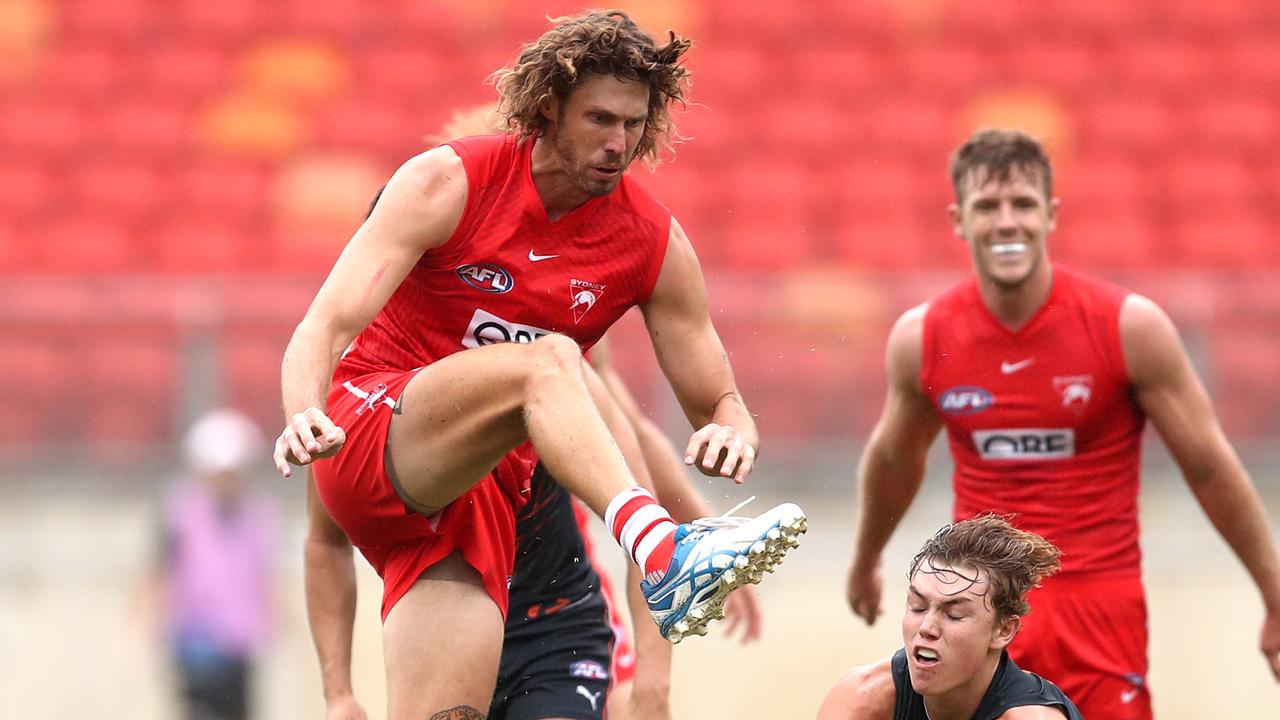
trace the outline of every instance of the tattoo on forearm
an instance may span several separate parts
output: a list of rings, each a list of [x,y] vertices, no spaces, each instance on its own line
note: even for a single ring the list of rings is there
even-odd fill
[[[427,720],[485,720],[485,715],[473,707],[469,706],[459,706],[438,712],[430,716]]]

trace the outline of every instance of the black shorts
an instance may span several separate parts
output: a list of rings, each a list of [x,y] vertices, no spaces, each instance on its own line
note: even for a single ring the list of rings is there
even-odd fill
[[[568,718],[574,720],[599,720],[603,719],[610,682],[610,669],[614,637],[605,601],[597,589],[591,591],[588,595],[540,617],[520,620],[513,614],[505,637],[497,684],[488,720],[541,720],[547,718]]]
[[[245,720],[248,716],[249,679],[252,667],[246,658],[208,655],[194,658],[190,654],[178,651],[176,661],[181,685],[184,708],[184,717],[190,720]]]

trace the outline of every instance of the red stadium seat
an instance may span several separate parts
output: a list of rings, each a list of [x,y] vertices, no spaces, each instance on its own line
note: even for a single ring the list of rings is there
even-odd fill
[[[160,96],[143,94],[119,97],[103,109],[95,127],[96,134],[103,146],[109,150],[127,155],[157,158],[173,158],[190,149],[193,138],[192,119],[187,110],[179,107]]]
[[[276,21],[291,33],[345,40],[354,43],[367,43],[383,34],[393,21],[383,9],[359,0],[277,0],[273,5]]]
[[[224,341],[222,356],[224,395],[224,402],[245,411],[265,430],[271,430],[282,424],[280,406],[281,363],[285,346],[290,338],[287,328],[269,330],[259,325],[229,328],[223,335]]]
[[[1280,84],[1280,44],[1275,41],[1274,37],[1267,35],[1252,36],[1244,35],[1233,38],[1226,50],[1223,72],[1224,83],[1236,87],[1240,92],[1254,95],[1269,93]]]
[[[1222,66],[1220,50],[1210,45],[1184,39],[1153,38],[1138,36],[1125,43],[1122,55],[1123,61],[1112,69],[1119,75],[1121,86],[1135,92],[1156,93],[1171,98],[1184,99],[1190,94],[1212,88],[1216,80],[1217,69]]]
[[[47,224],[33,225],[28,233],[36,247],[41,271],[54,274],[91,275],[137,271],[144,257],[137,239],[131,230],[116,219],[79,214],[59,215]]]
[[[1054,194],[1061,198],[1064,212],[1071,216],[1082,217],[1094,214],[1116,216],[1131,212],[1151,214],[1167,204],[1160,177],[1136,157],[1120,152],[1106,152],[1068,156],[1055,165]]]
[[[1107,213],[1091,207],[1082,207],[1075,214],[1067,210],[1060,218],[1058,230],[1049,240],[1049,250],[1052,257],[1084,270],[1102,273],[1119,269],[1143,270],[1165,264],[1169,251],[1168,242],[1161,243],[1154,221],[1140,207],[1116,208]]]
[[[261,216],[271,200],[271,175],[268,165],[254,161],[201,156],[179,166],[175,172],[176,178],[169,199],[171,203],[169,210],[180,215],[193,215],[201,217],[220,216],[231,221],[247,223]]]
[[[1204,151],[1216,154],[1235,153],[1245,156],[1274,152],[1277,138],[1280,138],[1280,114],[1276,110],[1274,102],[1264,97],[1235,96],[1231,97],[1203,97],[1189,115],[1190,126],[1189,131],[1190,139],[1201,147]]]
[[[799,47],[791,55],[794,71],[793,77],[786,81],[784,90],[804,98],[817,99],[838,107],[848,107],[852,104],[854,111],[844,113],[847,120],[855,116],[860,107],[857,103],[877,101],[885,91],[901,89],[890,81],[891,59],[879,48],[853,43],[836,43]],[[767,64],[769,58],[751,48],[743,48],[756,57],[756,63]],[[754,82],[752,76],[738,72],[736,83]],[[695,73],[695,83],[702,79]],[[744,92],[750,95],[750,88],[743,88]]]
[[[439,133],[448,115],[442,107],[429,116],[425,113],[415,113],[411,105],[390,102],[390,96],[372,96],[364,91],[350,94],[318,111],[315,117],[315,138],[317,144],[330,149],[361,151],[375,153],[380,160],[397,164],[428,148],[427,135]]]
[[[1112,0],[1074,0],[1068,3],[1043,3],[1034,6],[1039,26],[1050,36],[1058,39],[1086,41],[1104,40],[1125,42],[1136,35],[1148,31],[1162,11],[1163,4],[1116,2]]]
[[[172,177],[161,168],[128,155],[113,155],[79,163],[69,177],[70,190],[68,200],[84,212],[96,216],[116,218],[128,223],[136,223],[150,214],[172,190]]]
[[[1249,268],[1260,269],[1280,267],[1280,246],[1275,239],[1274,224],[1264,216],[1245,208],[1232,212],[1202,208],[1202,212],[1194,213],[1183,219],[1173,232],[1175,246],[1169,261],[1184,267],[1214,269]]]
[[[923,100],[962,99],[972,95],[975,91],[1001,83],[1005,75],[1004,44],[975,42],[967,35],[959,35],[970,42],[963,42],[952,40],[913,47],[905,52],[903,58],[904,74],[903,81],[909,85],[910,91]],[[975,15],[966,9],[963,14],[981,17],[984,24],[990,22],[987,13]],[[1009,28],[1001,27],[1001,32],[1009,32]],[[1020,6],[1027,3],[1013,3]]]
[[[38,215],[62,206],[66,200],[63,189],[64,180],[49,163],[27,158],[18,158],[0,162],[0,218],[6,218],[16,222],[20,220],[27,221]]]
[[[43,95],[22,97],[21,102],[0,102],[0,146],[7,162],[14,158],[36,158],[58,163],[67,162],[98,141],[98,130],[94,119],[84,106],[67,97]]]
[[[280,29],[270,5],[256,0],[177,0],[169,4],[177,31],[186,37],[231,44],[239,44],[251,38]]]
[[[856,115],[856,122],[860,122],[867,145],[887,154],[902,156],[912,156],[935,163],[948,156],[957,134],[952,109],[942,102],[919,96],[891,97],[860,110]]]
[[[1228,155],[1211,152],[1203,153],[1188,152],[1172,158],[1163,170],[1166,194],[1172,211],[1176,214],[1203,215],[1208,211],[1216,212],[1224,208],[1238,208],[1255,205],[1262,186],[1247,166]]]
[[[152,271],[180,275],[239,274],[256,274],[264,264],[259,234],[246,222],[210,215],[185,215],[167,219],[148,228],[146,240],[148,265]]]
[[[62,0],[60,11],[64,32],[77,42],[86,38],[105,38],[121,43],[135,41],[150,36],[163,26],[166,3],[155,0],[123,0],[108,2],[96,0]]]
[[[44,91],[85,101],[109,100],[117,93],[136,82],[136,73],[130,53],[124,48],[108,42],[90,41],[65,44],[52,50],[46,58],[41,75],[41,86]]]
[[[1263,379],[1275,377],[1280,370],[1280,362],[1277,358],[1273,333],[1260,332],[1257,324],[1227,323],[1216,328],[1211,346],[1212,350],[1210,376],[1207,380],[1225,431],[1233,438],[1268,438],[1274,435],[1276,426],[1280,426],[1280,407],[1273,393],[1261,392]]]
[[[904,213],[860,217],[848,214],[834,230],[839,262],[847,270],[864,272],[871,271],[911,271],[955,265],[957,254],[963,258],[963,242],[953,236],[942,221],[929,222],[921,218],[920,213]]]
[[[406,38],[394,44],[380,44],[353,57],[359,91],[373,97],[383,97],[398,103],[430,103],[439,90],[458,82],[454,76],[456,66],[451,63],[452,58],[440,48],[413,38]],[[474,78],[478,84],[484,78]]]
[[[187,107],[227,88],[233,80],[231,69],[232,63],[231,52],[224,47],[196,38],[185,37],[157,47],[139,57],[140,71],[136,82],[156,96]]]
[[[0,276],[32,274],[38,267],[38,255],[24,226],[0,210]]]
[[[691,94],[701,102],[709,103],[713,111],[724,112],[726,108],[717,107],[715,100],[725,103],[752,96],[764,89],[770,96],[780,88],[784,89],[785,69],[768,54],[763,53],[754,45],[725,42],[704,52],[692,51],[689,63],[695,83]]]
[[[56,343],[56,339],[39,327],[10,326],[10,331],[21,330],[23,342],[0,343],[0,366],[5,370],[0,376],[0,421],[6,429],[0,441],[0,450],[7,459],[34,457],[40,449],[40,444],[55,438],[60,420],[70,420],[74,415],[65,401],[74,399],[74,386],[69,361],[72,355]]]
[[[1137,159],[1161,158],[1177,145],[1184,132],[1184,118],[1171,106],[1154,95],[1098,96],[1078,113],[1081,145],[1097,152],[1128,155]]]
[[[1111,80],[1114,53],[1108,44],[1088,41],[1075,36],[1031,43],[1016,43],[1007,48],[1006,61],[1000,68],[1001,73],[1007,73],[1008,83],[1029,88],[1045,88],[1068,98],[1077,98],[1098,92],[1098,88],[1107,85]]]
[[[91,337],[89,345],[81,357],[82,363],[76,372],[83,399],[82,427],[80,432],[98,461],[125,464],[132,463],[160,443],[170,438],[176,423],[175,410],[178,404],[181,379],[176,347],[171,339],[145,328],[122,326],[115,329],[115,336]]]
[[[800,209],[794,206],[770,208],[767,213],[755,214],[737,213],[726,217],[719,223],[721,232],[719,253],[725,262],[714,265],[716,271],[731,270],[747,273],[773,273],[790,270],[822,262],[815,248],[819,240],[809,217]]]

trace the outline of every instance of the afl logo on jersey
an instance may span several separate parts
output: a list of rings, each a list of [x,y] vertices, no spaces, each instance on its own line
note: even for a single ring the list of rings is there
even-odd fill
[[[988,390],[975,386],[959,386],[946,390],[940,397],[938,403],[941,410],[945,413],[952,415],[972,415],[991,407],[994,403],[994,398]]]
[[[462,280],[472,287],[487,293],[500,294],[510,291],[514,285],[514,281],[510,273],[500,266],[489,263],[467,264],[456,269],[456,273]]]

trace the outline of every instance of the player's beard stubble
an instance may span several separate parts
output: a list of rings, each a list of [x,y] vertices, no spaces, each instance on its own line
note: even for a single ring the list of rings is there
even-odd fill
[[[573,183],[586,194],[593,198],[607,195],[617,187],[629,164],[629,159],[624,159],[621,154],[603,151],[599,160],[582,160],[572,142],[566,137],[557,132],[552,143]],[[618,167],[617,173],[612,178],[600,178],[592,177],[592,169],[601,166]]]

